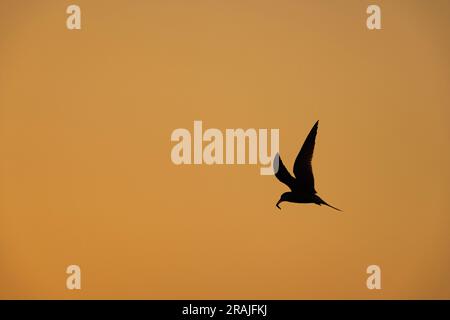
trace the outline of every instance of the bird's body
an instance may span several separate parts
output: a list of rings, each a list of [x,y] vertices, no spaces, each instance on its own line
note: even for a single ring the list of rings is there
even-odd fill
[[[288,186],[292,191],[283,193],[276,205],[280,209],[279,204],[282,202],[305,203],[313,203],[319,205],[323,204],[337,210],[341,211],[341,210],[330,205],[318,196],[314,184],[314,178],[311,164],[315,143],[315,139],[317,134],[318,122],[317,121],[308,135],[295,161],[293,170],[295,178],[287,171],[278,153],[275,157],[274,166],[275,175],[277,179]]]

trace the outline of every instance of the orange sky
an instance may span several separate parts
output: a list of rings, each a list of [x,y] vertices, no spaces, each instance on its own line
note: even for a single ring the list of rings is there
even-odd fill
[[[450,5],[449,1],[376,1],[382,8],[382,31],[368,31],[365,24],[367,6],[374,1],[173,1],[76,1],[82,11],[82,31],[66,30],[66,8],[72,1],[1,1],[0,6],[0,169],[0,298],[34,298],[245,299],[450,298],[450,236],[449,229],[450,153],[449,107]],[[194,120],[202,120],[204,128],[276,128],[280,130],[280,151],[289,171],[302,142],[316,120],[320,120],[313,165],[318,193],[323,199],[345,211],[341,214],[325,207],[284,203],[280,212],[275,206],[280,194],[288,190],[272,176],[260,176],[259,165],[175,166],[170,159],[172,131],[177,128],[192,128]],[[66,266],[77,263],[82,269],[82,291],[66,290]],[[382,269],[382,290],[366,289],[366,268],[375,263]]]

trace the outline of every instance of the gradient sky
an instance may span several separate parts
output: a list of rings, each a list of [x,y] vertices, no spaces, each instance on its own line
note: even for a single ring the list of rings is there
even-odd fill
[[[136,1],[76,1],[82,11],[82,31],[67,31],[65,9],[72,1],[0,1],[0,298],[10,298],[269,299],[369,299],[450,298],[450,205],[450,129],[449,125],[450,83],[450,1],[291,1]],[[319,195],[345,212],[340,214],[329,208],[310,205],[283,204],[281,212],[274,206],[280,194],[288,190],[273,177],[259,175],[259,166],[175,166],[170,159],[172,130],[192,127],[194,120],[202,120],[204,128],[280,128],[280,151],[289,170],[302,143],[315,121],[320,120],[313,166]],[[367,5],[377,3],[382,8],[382,31],[368,31],[365,25]],[[82,291],[66,290],[66,266],[77,263],[82,269]],[[382,291],[366,289],[366,268],[375,263],[382,269]]]

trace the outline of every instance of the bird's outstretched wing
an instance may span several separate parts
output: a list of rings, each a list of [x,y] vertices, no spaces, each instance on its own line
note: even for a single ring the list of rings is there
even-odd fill
[[[286,185],[293,191],[294,191],[295,187],[295,180],[285,167],[278,153],[275,156],[273,164],[273,168],[276,176],[278,180]]]
[[[318,120],[311,130],[303,144],[303,145],[295,161],[293,171],[296,178],[295,182],[297,190],[302,191],[300,192],[316,193],[314,185],[314,179],[311,162],[313,155],[318,126]]]

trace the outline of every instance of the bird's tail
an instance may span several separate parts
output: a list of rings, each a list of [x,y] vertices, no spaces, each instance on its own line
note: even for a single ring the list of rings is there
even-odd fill
[[[341,210],[340,209],[333,206],[327,203],[322,199],[318,196],[316,194],[317,200],[316,204],[321,205],[323,204],[332,208],[338,211],[343,211]]]

